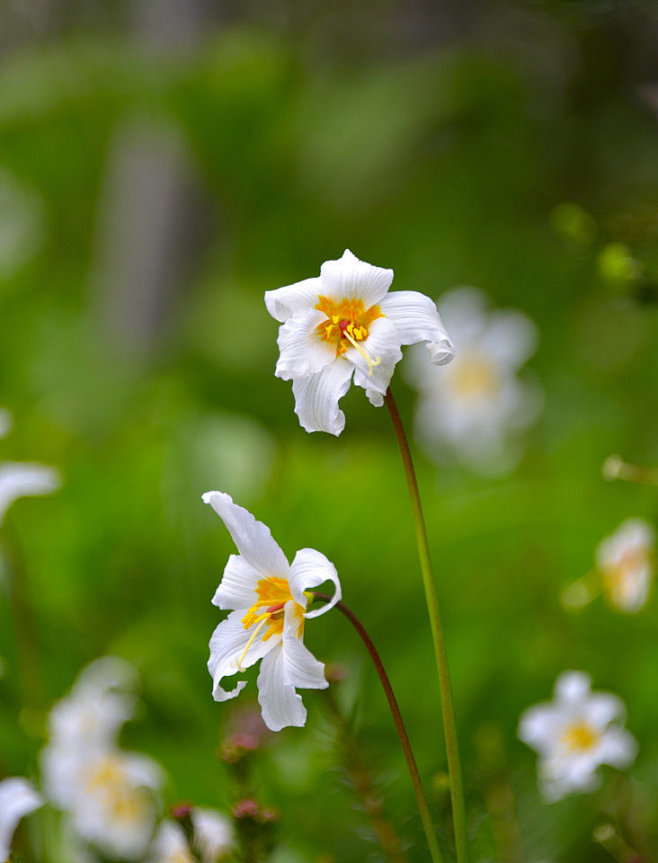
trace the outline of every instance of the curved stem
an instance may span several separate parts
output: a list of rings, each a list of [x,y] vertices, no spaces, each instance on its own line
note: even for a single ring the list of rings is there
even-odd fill
[[[389,387],[384,398],[391,417],[402,459],[408,486],[416,532],[416,537],[438,673],[450,785],[456,850],[458,863],[468,863],[468,846],[463,788],[454,710],[444,638],[424,519],[416,477],[407,437],[393,396]]]
[[[386,696],[407,764],[431,857],[434,863],[442,863],[442,857],[436,837],[427,801],[422,785],[419,772],[404,723],[389,679],[380,657],[370,637],[360,621],[349,608],[339,601],[336,606],[355,628],[362,640],[374,664]],[[312,591],[314,598],[327,602],[332,601],[330,596]]]

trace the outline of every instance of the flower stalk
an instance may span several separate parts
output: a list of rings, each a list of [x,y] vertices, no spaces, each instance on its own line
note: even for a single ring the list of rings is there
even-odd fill
[[[389,387],[384,400],[389,411],[401,456],[409,490],[426,601],[429,615],[441,698],[441,705],[449,775],[456,851],[458,863],[468,863],[468,846],[463,788],[454,710],[444,637],[424,518],[415,471],[408,441],[392,392]]]
[[[407,764],[415,795],[419,812],[433,863],[442,863],[443,859],[438,844],[429,808],[404,722],[387,673],[380,657],[370,637],[361,622],[349,608],[339,601],[335,605],[350,622],[361,638],[372,660],[381,682],[398,735]],[[313,590],[312,594],[315,599],[325,602],[331,601],[331,597]]]

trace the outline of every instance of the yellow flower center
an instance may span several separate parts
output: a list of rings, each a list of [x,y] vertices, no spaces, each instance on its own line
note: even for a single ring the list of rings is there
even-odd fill
[[[586,751],[596,745],[599,740],[600,735],[589,725],[582,721],[576,721],[567,727],[561,737],[562,744],[571,752]]]
[[[379,305],[375,305],[366,310],[363,301],[356,298],[344,299],[339,302],[334,301],[324,296],[319,296],[319,302],[314,307],[326,315],[326,320],[319,325],[316,330],[321,339],[331,345],[335,345],[337,358],[341,356],[350,346],[355,347],[368,363],[369,375],[373,375],[371,370],[382,362],[380,357],[373,358],[366,352],[361,343],[368,338],[369,328],[376,319],[384,316]]]
[[[92,794],[102,793],[104,804],[113,819],[130,823],[142,820],[148,811],[149,805],[149,795],[145,789],[132,786],[121,767],[113,758],[107,757],[94,766],[87,777],[86,786],[87,793]]]
[[[477,355],[461,355],[457,360],[452,371],[451,381],[454,389],[459,396],[469,399],[473,398],[492,397],[496,396],[500,388],[500,381],[485,358]]]
[[[242,662],[252,644],[258,635],[265,630],[261,640],[266,641],[273,636],[281,636],[284,628],[285,606],[287,602],[293,599],[287,579],[273,576],[269,576],[258,581],[256,588],[258,599],[249,609],[241,621],[246,631],[255,623],[258,623],[238,661],[238,668],[242,669]],[[295,601],[294,606],[294,612],[298,622],[297,637],[302,637],[304,625],[304,608]]]
[[[637,585],[637,577],[650,563],[650,556],[648,550],[643,547],[636,547],[628,550],[613,564],[603,568],[604,587],[609,593],[623,601],[631,596]]]

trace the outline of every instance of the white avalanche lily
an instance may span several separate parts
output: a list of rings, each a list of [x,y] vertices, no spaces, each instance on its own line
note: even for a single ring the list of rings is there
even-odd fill
[[[12,463],[8,462],[0,464],[0,524],[7,510],[16,499],[26,496],[38,496],[52,493],[60,487],[61,483],[60,475],[56,469],[39,464],[21,463]]]
[[[605,596],[612,605],[622,611],[632,613],[639,611],[647,601],[654,572],[653,560],[655,543],[655,532],[651,523],[639,518],[632,518],[623,522],[613,534],[602,540],[597,549],[597,565],[602,577],[602,587]]]
[[[442,323],[434,303],[425,295],[411,291],[388,292],[393,279],[393,271],[364,263],[347,250],[340,259],[324,262],[319,276],[265,293],[265,303],[270,314],[281,323],[278,340],[280,352],[275,374],[284,380],[292,380],[296,412],[303,428],[308,431],[325,431],[339,436],[345,426],[345,417],[338,404],[349,388],[353,375],[355,384],[363,388],[372,405],[381,406],[396,364],[402,357],[401,346],[426,341],[431,361],[436,364],[448,363],[454,356],[453,345]]]
[[[247,683],[239,680],[233,690],[227,691],[220,686],[223,679],[262,661],[258,679],[259,697],[264,722],[270,730],[277,731],[287,726],[304,726],[307,713],[295,687],[321,689],[329,686],[324,676],[324,665],[313,657],[303,643],[304,620],[325,613],[341,599],[341,589],[335,567],[324,555],[313,549],[301,549],[290,564],[267,528],[245,509],[235,504],[229,495],[218,491],[203,494],[203,502],[210,504],[224,522],[241,554],[229,556],[222,580],[211,602],[231,614],[216,628],[211,639],[208,668],[213,680],[213,696],[218,702],[236,697]],[[319,586],[326,581],[332,581],[335,587],[333,599],[321,608],[308,613],[305,591]]]
[[[529,708],[521,717],[518,732],[520,739],[538,752],[540,756],[538,770],[540,786],[547,802],[553,802],[572,792],[585,792],[593,790],[600,784],[600,778],[595,771],[602,764],[623,768],[631,764],[637,752],[637,743],[630,733],[622,727],[625,716],[623,701],[613,694],[590,691],[590,677],[582,672],[569,671],[561,674],[556,683],[554,701]]]
[[[12,838],[19,821],[26,815],[41,807],[43,802],[33,786],[25,779],[21,777],[12,777],[0,781],[0,861],[6,863],[10,854]]]
[[[521,452],[515,436],[535,418],[541,403],[539,389],[518,376],[518,371],[535,350],[538,335],[535,326],[527,316],[515,309],[489,310],[487,296],[476,288],[457,288],[443,295],[439,302],[440,313],[449,327],[457,348],[456,360],[440,375],[419,350],[411,351],[405,370],[408,380],[419,392],[414,431],[418,441],[430,458],[440,457],[446,448],[472,467],[485,472],[499,472],[512,468]]]
[[[193,837],[194,847],[200,855],[203,863],[215,863],[229,854],[234,846],[234,836],[231,822],[227,817],[212,809],[202,808],[196,808],[192,810]]]

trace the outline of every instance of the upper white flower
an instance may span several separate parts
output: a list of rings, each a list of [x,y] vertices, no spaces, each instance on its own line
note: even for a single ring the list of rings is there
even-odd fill
[[[42,806],[43,802],[33,786],[25,779],[21,777],[12,777],[0,781],[0,863],[6,863],[10,854],[12,838],[19,821],[26,815]]]
[[[517,456],[510,433],[527,426],[536,415],[541,402],[537,388],[518,378],[518,370],[535,350],[537,335],[535,326],[527,316],[516,310],[488,310],[486,296],[475,288],[459,288],[445,294],[439,302],[440,312],[450,330],[457,349],[455,361],[439,375],[421,351],[411,351],[405,370],[409,382],[420,391],[415,427],[418,441],[431,457],[440,453],[441,447],[446,445],[472,466],[485,470],[504,470],[512,466]]]
[[[411,291],[388,292],[393,279],[393,271],[365,263],[346,250],[341,259],[324,262],[319,276],[265,293],[265,303],[270,314],[281,323],[278,340],[280,354],[275,374],[285,380],[292,380],[297,412],[301,425],[308,431],[326,431],[338,436],[344,428],[346,418],[337,404],[349,388],[353,374],[355,384],[365,389],[371,404],[381,406],[395,367],[402,356],[401,346],[425,341],[432,363],[439,364],[450,362],[454,354],[454,349],[433,302],[422,294]]]
[[[639,518],[631,518],[623,522],[613,534],[602,540],[597,549],[597,565],[602,577],[602,585],[604,594],[611,604],[623,611],[631,613],[639,611],[647,601],[654,571],[653,559],[655,542],[655,532],[651,523]]]
[[[264,722],[273,732],[290,725],[303,726],[306,719],[306,710],[294,687],[326,689],[323,663],[317,661],[303,644],[304,620],[324,613],[341,599],[341,590],[335,567],[324,555],[313,549],[301,549],[290,564],[264,524],[258,521],[245,509],[235,504],[229,495],[213,490],[203,495],[204,502],[210,504],[225,523],[240,553],[229,557],[222,580],[211,602],[231,614],[216,628],[211,639],[208,668],[213,680],[213,696],[218,702],[234,698],[247,683],[239,680],[232,691],[224,691],[221,681],[263,659],[258,679],[259,697]],[[334,582],[335,591],[331,602],[312,612],[308,612],[305,591],[316,587],[326,581]]]
[[[61,479],[58,471],[54,468],[38,464],[5,462],[0,464],[0,524],[8,508],[17,499],[24,496],[35,496],[48,494],[57,490],[61,484]]]
[[[556,683],[554,701],[529,708],[521,717],[518,732],[520,739],[538,752],[540,757],[538,770],[540,785],[547,801],[554,801],[574,791],[591,791],[600,785],[600,778],[595,771],[602,763],[621,768],[629,765],[637,753],[637,744],[631,734],[622,727],[625,716],[624,704],[615,694],[590,692],[590,677],[582,672],[569,671],[561,674]]]

